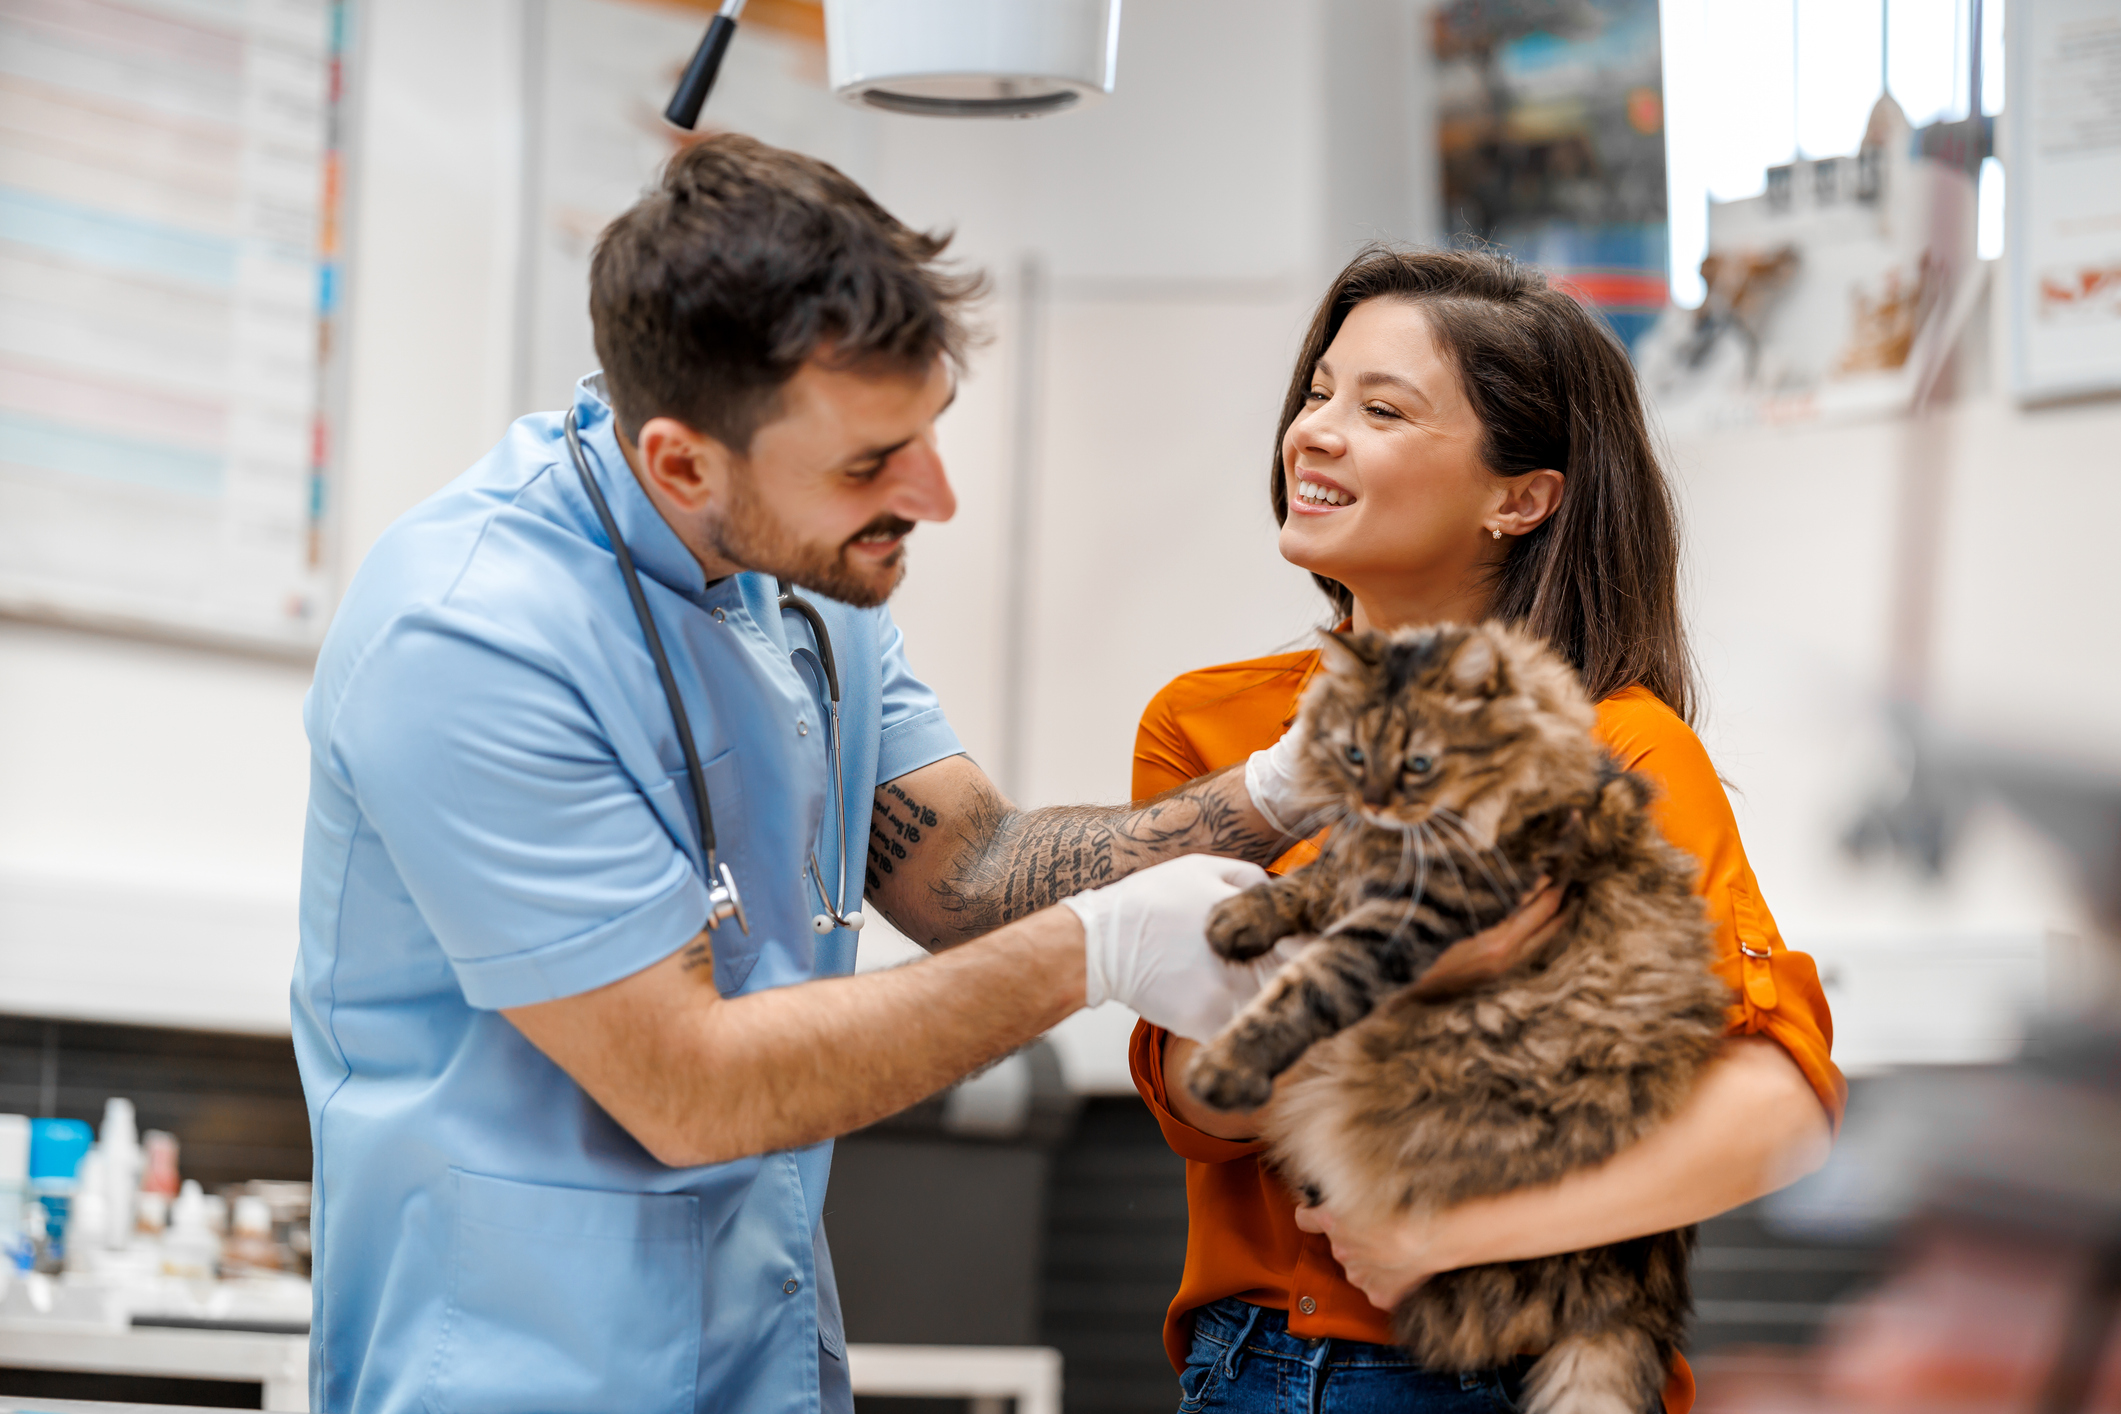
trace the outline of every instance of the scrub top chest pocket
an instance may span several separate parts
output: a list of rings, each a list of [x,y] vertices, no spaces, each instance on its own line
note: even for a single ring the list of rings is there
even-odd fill
[[[529,1407],[555,1414],[689,1414],[695,1407],[703,1299],[699,1200],[693,1195],[629,1193],[529,1184],[452,1169],[448,1189],[455,1206],[448,1299],[423,1402],[436,1414],[512,1414]]]
[[[715,986],[724,996],[739,992],[757,962],[765,937],[756,918],[748,931],[731,921],[711,929]],[[683,821],[691,833],[674,837],[679,849],[697,861],[698,819],[693,803],[688,770],[680,767],[651,791],[651,804],[665,821]],[[736,753],[732,747],[704,763],[703,772],[708,791],[726,820],[746,819],[744,795]],[[750,877],[745,840],[740,836],[724,840],[722,854],[738,873]]]

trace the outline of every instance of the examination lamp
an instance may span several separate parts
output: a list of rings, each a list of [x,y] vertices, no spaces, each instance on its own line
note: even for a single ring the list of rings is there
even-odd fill
[[[945,117],[1032,117],[1059,112],[1111,92],[1115,84],[1121,0],[824,0],[830,84],[846,100],[892,112]],[[694,127],[734,31],[745,0],[725,0],[690,62],[664,116],[685,130]]]

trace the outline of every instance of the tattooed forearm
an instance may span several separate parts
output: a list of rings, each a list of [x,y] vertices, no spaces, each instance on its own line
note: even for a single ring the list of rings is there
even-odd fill
[[[1073,893],[1108,884],[1134,871],[1185,853],[1208,852],[1267,863],[1289,844],[1262,826],[1246,802],[1241,782],[1229,773],[1203,778],[1141,805],[1017,810],[967,761],[964,776],[946,796],[893,782],[877,790],[871,828],[867,891],[896,925],[933,947],[953,945],[1037,911]]]

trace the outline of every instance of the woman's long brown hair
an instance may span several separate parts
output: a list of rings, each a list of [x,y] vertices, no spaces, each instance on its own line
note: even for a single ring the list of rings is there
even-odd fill
[[[1278,525],[1289,514],[1281,443],[1305,402],[1315,369],[1351,310],[1370,299],[1390,298],[1420,305],[1439,345],[1456,365],[1469,400],[1485,431],[1482,460],[1499,477],[1552,468],[1566,478],[1560,507],[1534,530],[1514,540],[1495,575],[1489,613],[1542,635],[1576,666],[1593,701],[1639,683],[1691,723],[1697,706],[1691,658],[1677,602],[1678,533],[1672,493],[1651,441],[1634,371],[1622,344],[1599,319],[1540,273],[1492,251],[1410,250],[1379,244],[1361,251],[1334,281],[1315,313],[1295,365],[1276,435],[1270,498]],[[1312,576],[1342,616],[1352,611],[1352,593],[1337,580]]]

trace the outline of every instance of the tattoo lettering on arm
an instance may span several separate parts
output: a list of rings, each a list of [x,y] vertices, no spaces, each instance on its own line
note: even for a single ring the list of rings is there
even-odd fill
[[[909,795],[898,780],[880,786],[874,794],[865,875],[865,896],[898,930],[933,950],[944,945],[940,936],[922,937],[919,928],[902,904],[895,911],[885,902],[904,891],[887,887],[887,880],[896,881],[914,852],[939,825],[938,811]]]
[[[932,949],[954,945],[1036,912],[1066,896],[1105,885],[1142,868],[1185,853],[1214,853],[1266,863],[1290,843],[1259,824],[1246,806],[1241,783],[1232,788],[1223,774],[1203,778],[1144,803],[1114,807],[1074,806],[1020,811],[967,760],[954,790],[932,794],[920,783],[889,782],[875,792],[867,880],[869,894],[896,926]]]

